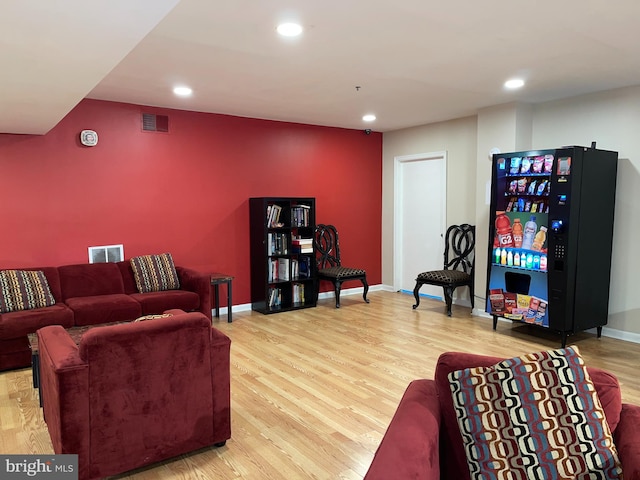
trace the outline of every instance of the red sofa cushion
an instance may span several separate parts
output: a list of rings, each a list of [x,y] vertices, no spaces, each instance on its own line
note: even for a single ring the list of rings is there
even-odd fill
[[[110,295],[104,295],[69,298],[65,302],[73,312],[75,325],[79,326],[124,321],[130,321],[140,316],[142,312],[140,304],[135,300],[129,296],[124,294],[112,294]]]
[[[183,310],[187,312],[199,310],[200,298],[197,293],[183,290],[170,290],[169,291],[142,293],[134,293],[129,296],[141,304],[143,315],[152,314],[157,314],[169,309],[175,308]]]
[[[441,453],[441,472],[442,478],[454,478],[462,480],[470,478],[466,456],[454,409],[448,376],[451,372],[467,368],[491,366],[503,360],[503,358],[456,352],[446,352],[439,357],[436,368],[435,377],[441,412]],[[611,374],[600,369],[587,367],[587,369],[596,389],[610,428],[614,433],[620,419],[620,414],[622,406],[620,389],[616,378]]]
[[[124,286],[122,276],[118,267],[115,263],[99,263],[95,264],[87,264],[69,265],[58,267],[60,278],[62,296],[65,301],[70,298],[115,294],[124,294]]]
[[[74,325],[73,313],[64,303],[58,303],[48,307],[5,313],[0,316],[0,338],[4,339],[15,338],[29,334],[44,326],[56,324],[68,328]]]
[[[117,262],[116,264],[120,271],[122,277],[124,288],[124,292],[127,294],[139,293],[136,285],[134,273],[131,264],[130,259],[125,261]]]

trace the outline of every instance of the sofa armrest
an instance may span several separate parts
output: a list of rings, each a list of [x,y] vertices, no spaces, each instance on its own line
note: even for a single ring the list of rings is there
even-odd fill
[[[614,433],[614,441],[621,462],[625,480],[640,480],[640,406],[628,404],[623,404],[620,417],[620,421]]]
[[[435,381],[422,379],[411,382],[407,388],[378,448],[364,480],[386,480],[394,478],[406,478],[428,480],[440,480],[439,454],[440,410]]]
[[[211,328],[211,351],[210,355],[212,382],[214,422],[214,434],[217,438],[214,439],[214,443],[220,443],[225,441],[231,437],[230,382],[230,350],[231,340],[223,333],[215,328]]]
[[[55,453],[59,454],[78,453],[81,465],[88,455],[90,423],[89,414],[89,384],[88,365],[80,358],[77,346],[62,326],[54,325],[37,330],[39,348],[40,386],[44,415]]]
[[[199,296],[200,300],[199,311],[205,315],[212,321],[211,291],[211,278],[208,273],[204,273],[188,268],[176,266],[176,271],[179,277],[181,289],[194,292]]]

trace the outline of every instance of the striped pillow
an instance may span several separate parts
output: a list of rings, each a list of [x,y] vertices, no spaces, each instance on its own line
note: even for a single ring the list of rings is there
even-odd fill
[[[150,255],[134,257],[130,259],[131,264],[134,274],[135,281],[139,292],[142,293],[179,289],[180,285],[179,280],[172,257],[170,253],[166,253],[158,255]]]
[[[47,307],[55,304],[56,302],[50,290],[46,277],[42,271],[4,270],[0,272],[0,312],[5,313]]]
[[[449,378],[455,411],[463,441],[471,478],[480,478],[488,480],[507,478],[524,480],[534,478],[565,479],[588,478],[606,480],[623,478],[612,436],[596,391],[576,346],[568,348],[530,354],[506,360],[490,367],[476,367],[450,373]]]

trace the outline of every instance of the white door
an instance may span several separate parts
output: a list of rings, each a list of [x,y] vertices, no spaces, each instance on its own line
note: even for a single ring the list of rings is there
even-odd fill
[[[444,236],[446,229],[446,152],[428,153],[396,157],[394,168],[395,178],[394,289],[412,294],[415,285],[415,278],[420,272],[443,269]],[[442,288],[425,285],[420,289],[420,294],[443,299]]]

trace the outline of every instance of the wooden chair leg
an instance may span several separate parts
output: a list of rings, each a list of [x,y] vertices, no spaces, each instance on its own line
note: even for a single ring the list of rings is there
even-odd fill
[[[340,308],[340,301],[341,283],[343,282],[335,280],[334,284],[335,296],[336,308]]]
[[[361,279],[364,289],[363,294],[363,298],[366,303],[370,303],[370,300],[366,298],[368,291],[369,287],[365,276]]]
[[[450,317],[452,314],[452,301],[453,291],[456,289],[449,287],[443,287],[445,299],[447,307],[447,315]]]
[[[419,291],[422,285],[422,283],[418,282],[416,282],[416,286],[414,287],[413,294],[415,298],[416,303],[413,305],[413,309],[415,309],[419,306],[420,302]]]

